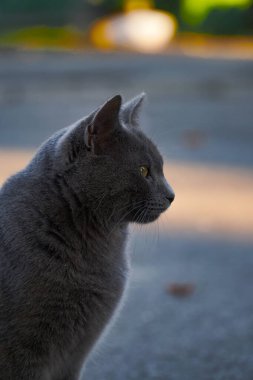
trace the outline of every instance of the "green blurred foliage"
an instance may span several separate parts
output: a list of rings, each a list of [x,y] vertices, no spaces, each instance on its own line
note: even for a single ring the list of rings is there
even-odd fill
[[[192,18],[191,20],[192,15],[189,15],[187,20],[183,12],[183,0],[175,1],[170,0],[166,1],[162,0],[156,0],[155,3],[156,8],[167,11],[175,15],[178,21],[179,31],[214,34],[222,35],[253,34],[253,0],[249,6],[244,8],[232,6],[230,7],[218,6],[211,8],[202,21],[196,23]],[[197,2],[206,0],[191,0],[192,7]]]
[[[86,42],[85,35],[80,32],[80,31],[70,27],[61,27],[35,26],[9,32],[0,34],[0,46],[21,46],[27,48],[65,48],[63,49],[83,48]]]
[[[98,6],[102,8],[106,14],[109,13],[117,12],[122,11],[122,10],[124,6],[124,0],[111,0],[107,1],[101,1],[100,5]],[[92,1],[89,2],[92,4]]]
[[[156,8],[158,9],[167,11],[173,14],[178,18],[180,17],[180,1],[170,0],[166,1],[162,0],[155,0],[154,3]]]

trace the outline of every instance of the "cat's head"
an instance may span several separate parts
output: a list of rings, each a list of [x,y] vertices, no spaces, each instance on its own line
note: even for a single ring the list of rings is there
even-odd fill
[[[166,181],[163,172],[163,159],[157,148],[151,140],[147,138],[140,128],[138,120],[140,111],[145,95],[142,94],[122,105],[122,99],[120,95],[115,96],[86,118],[69,127],[57,142],[55,159],[57,163],[55,167],[58,175],[64,176],[67,184],[89,206],[90,210],[98,215],[101,219],[115,221],[146,223],[154,221],[170,206],[175,196],[173,191]]]

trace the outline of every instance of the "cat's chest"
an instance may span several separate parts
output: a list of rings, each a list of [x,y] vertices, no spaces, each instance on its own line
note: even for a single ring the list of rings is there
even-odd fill
[[[84,288],[87,286],[92,293],[94,289],[106,298],[111,298],[112,300],[120,296],[123,290],[126,280],[128,272],[128,259],[125,247],[126,239],[125,234],[120,233],[116,233],[110,238],[106,238],[98,236],[87,241],[82,253],[83,259],[83,272]]]
[[[57,318],[57,331],[61,330],[62,342],[59,347],[57,340],[57,349],[53,351],[57,357],[60,351],[60,358],[65,357],[69,362],[79,355],[83,360],[104,327],[110,320],[120,301],[126,285],[128,270],[128,262],[123,241],[121,246],[104,242],[103,246],[100,241],[97,245],[94,241],[92,245],[86,244],[79,253],[79,268],[75,267],[69,268],[64,277],[64,284],[61,290],[62,298],[60,305],[57,300],[57,308],[59,315]]]
[[[95,234],[91,231],[87,235],[78,252],[74,261],[74,265],[68,270],[68,283],[66,283],[66,291],[70,293],[69,301],[81,307],[82,311],[86,310],[88,314],[92,314],[101,312],[101,315],[106,315],[112,311],[119,301],[124,289],[128,274],[129,265],[125,247],[126,239],[126,235],[124,231],[115,232],[111,237]],[[77,298],[75,299],[75,293]]]
[[[51,343],[49,349],[52,354],[52,358],[59,357],[59,365],[63,365],[65,361],[72,362],[72,355],[84,358],[105,326],[110,320],[121,299],[126,284],[128,272],[128,259],[125,249],[126,235],[121,233],[113,234],[112,239],[93,231],[89,231],[82,242],[78,245],[76,250],[69,252],[65,263],[60,262],[50,273],[44,273],[41,285],[51,283],[42,301],[37,304],[39,311],[47,321],[48,331],[44,331],[44,335],[48,334],[48,339]]]
[[[120,279],[125,276],[128,270],[128,258],[126,251],[127,229],[119,229],[106,232],[102,232],[98,229],[90,227],[84,234],[78,254],[78,258],[81,264],[80,266],[83,272],[83,279],[87,276],[99,284],[101,283],[105,287],[111,284],[111,279],[115,280]]]

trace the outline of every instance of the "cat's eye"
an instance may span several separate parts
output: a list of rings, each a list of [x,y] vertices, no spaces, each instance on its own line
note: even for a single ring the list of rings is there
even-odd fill
[[[149,173],[149,170],[147,166],[140,166],[139,171],[140,169],[140,173],[143,177],[147,177]]]

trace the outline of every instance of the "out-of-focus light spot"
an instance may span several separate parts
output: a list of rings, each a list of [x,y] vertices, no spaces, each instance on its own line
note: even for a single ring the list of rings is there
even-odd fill
[[[94,45],[101,48],[111,48],[111,47],[137,51],[145,53],[155,53],[164,50],[168,45],[175,33],[177,24],[175,18],[167,13],[153,10],[139,9],[122,14],[97,22],[93,27],[91,31],[91,39]]]
[[[92,43],[92,44],[99,48],[104,49],[110,49],[114,48],[114,44],[113,43],[108,37],[106,31],[108,24],[109,21],[106,19],[102,19],[94,24],[91,29],[90,32],[90,39]]]
[[[253,41],[251,36],[235,36],[231,37],[227,36],[210,36],[191,33],[188,33],[184,35],[181,34],[177,39],[177,45],[180,52],[185,55],[197,57],[201,57],[207,59],[222,59],[253,60]]]
[[[207,0],[203,1],[197,0],[183,0],[182,5],[182,14],[184,19],[190,24],[197,24],[202,22],[206,17],[211,10],[215,8],[224,8],[233,7],[242,8],[246,8],[251,5],[251,0]]]

